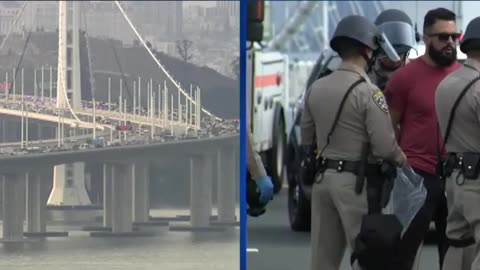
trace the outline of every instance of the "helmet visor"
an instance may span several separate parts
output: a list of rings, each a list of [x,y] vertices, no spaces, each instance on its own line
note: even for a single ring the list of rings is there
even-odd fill
[[[379,46],[380,46],[379,50],[383,53],[391,60],[395,62],[397,62],[401,60],[400,56],[398,54],[392,45],[387,37],[384,33],[379,33],[376,39]]]
[[[403,22],[389,22],[378,25],[378,29],[385,34],[390,42],[394,47],[394,48],[402,50],[400,53],[397,49],[397,52],[401,54],[405,52],[410,49],[415,47],[416,45],[415,35],[415,31],[412,26],[407,23]]]

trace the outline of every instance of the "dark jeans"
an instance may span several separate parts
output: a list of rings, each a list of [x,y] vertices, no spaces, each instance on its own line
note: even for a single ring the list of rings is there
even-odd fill
[[[411,270],[414,263],[417,251],[425,236],[429,229],[429,226],[432,220],[434,221],[436,233],[436,242],[437,242],[441,269],[447,248],[448,248],[446,234],[446,220],[448,212],[447,202],[443,185],[442,185],[438,176],[427,173],[418,169],[414,169],[416,173],[420,175],[424,178],[423,182],[427,191],[427,197],[424,205],[415,216],[406,232],[403,236],[395,260],[395,264],[392,270]]]

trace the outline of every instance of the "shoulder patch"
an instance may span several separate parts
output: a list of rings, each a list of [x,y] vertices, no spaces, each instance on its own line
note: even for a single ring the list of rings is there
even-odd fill
[[[374,102],[383,112],[388,113],[388,107],[384,94],[378,89],[377,89],[373,92],[372,97],[372,98]]]

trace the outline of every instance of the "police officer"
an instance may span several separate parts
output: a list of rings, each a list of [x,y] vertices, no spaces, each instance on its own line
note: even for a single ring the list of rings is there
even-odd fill
[[[464,257],[469,254],[465,246],[480,242],[480,213],[478,209],[480,202],[480,176],[478,175],[480,155],[480,122],[480,84],[478,80],[480,73],[480,17],[477,17],[468,24],[460,50],[468,56],[463,67],[447,76],[438,86],[435,99],[436,111],[441,132],[445,141],[443,146],[448,154],[443,164],[442,176],[446,179],[447,198],[449,211],[447,221],[447,236],[451,243],[446,255],[443,270],[480,269],[480,253],[476,252],[473,264],[469,258]],[[466,94],[461,96],[462,91]]]
[[[255,150],[252,143],[252,136],[249,131],[247,138],[247,168],[250,179],[247,185],[247,202],[249,205],[249,209],[252,216],[257,216],[264,213],[263,207],[273,198],[273,184],[271,178],[267,175],[260,156]],[[259,191],[259,195],[257,199],[257,195],[255,191]],[[252,186],[252,182],[257,185]]]
[[[371,72],[369,72],[369,76],[372,82],[383,91],[390,75],[399,68],[408,63],[408,56],[411,49],[416,47],[416,32],[409,16],[403,11],[395,9],[389,9],[380,13],[374,22],[378,29],[384,33],[400,57],[400,61],[392,61],[386,56],[384,52],[380,51],[376,61],[372,68]]]
[[[386,36],[400,57],[400,61],[392,61],[386,56],[384,52],[380,51],[378,56],[371,70],[368,74],[371,81],[383,91],[384,90],[388,80],[394,72],[408,63],[408,57],[411,49],[414,49],[419,38],[418,34],[414,28],[410,17],[403,11],[396,9],[389,9],[380,13],[377,17],[374,23]],[[418,269],[421,248],[419,248],[413,269]],[[402,260],[402,256],[397,259]]]
[[[365,192],[359,194],[355,191],[356,181],[356,173],[361,167],[362,153],[365,145],[370,144],[369,153],[372,161],[380,159],[389,161],[395,165],[404,165],[407,159],[397,144],[390,120],[389,112],[382,92],[369,79],[366,72],[372,66],[375,54],[380,47],[395,61],[400,60],[385,37],[367,18],[353,15],[346,17],[339,22],[330,42],[331,48],[338,53],[342,60],[340,67],[332,73],[314,82],[306,96],[301,122],[302,134],[302,145],[304,153],[310,153],[315,133],[323,170],[318,174],[312,190],[311,227],[311,270],[338,270],[347,246],[354,248],[354,240],[359,233],[362,216],[367,214],[368,208]],[[341,102],[348,89],[351,93],[346,97],[342,111],[338,114]],[[333,133],[331,128],[335,121],[336,115],[340,115]]]

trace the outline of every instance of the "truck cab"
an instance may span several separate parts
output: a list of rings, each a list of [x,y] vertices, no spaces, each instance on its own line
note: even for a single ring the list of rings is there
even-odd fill
[[[284,172],[287,129],[287,108],[289,103],[288,84],[288,56],[276,51],[264,50],[257,46],[253,46],[247,53],[247,72],[248,120],[249,128],[253,135],[253,141],[255,149],[261,156],[268,174],[272,177],[275,192],[279,191],[283,185]]]

